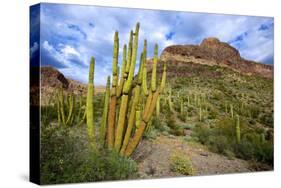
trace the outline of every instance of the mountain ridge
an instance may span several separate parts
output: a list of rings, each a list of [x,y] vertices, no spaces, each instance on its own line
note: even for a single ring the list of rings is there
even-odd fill
[[[258,75],[266,78],[273,79],[273,66],[259,63],[255,62],[256,61],[247,60],[241,57],[239,51],[227,43],[222,42],[216,38],[206,38],[198,45],[174,45],[166,47],[162,52],[160,56],[160,60],[166,62],[172,62],[191,63],[202,64],[212,66],[216,65],[219,66],[229,68],[240,73],[248,75]]]

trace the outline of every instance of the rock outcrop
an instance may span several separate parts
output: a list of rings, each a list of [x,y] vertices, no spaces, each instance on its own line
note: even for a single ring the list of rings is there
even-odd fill
[[[227,67],[233,70],[244,74],[251,75],[257,75],[268,78],[273,79],[273,66],[259,63],[252,61],[246,60],[241,57],[239,51],[233,47],[226,43],[220,41],[216,38],[207,38],[202,41],[200,45],[175,45],[167,47],[164,49],[160,57],[161,62],[162,61],[178,63],[188,63],[203,64],[211,66],[218,65],[218,66]]]

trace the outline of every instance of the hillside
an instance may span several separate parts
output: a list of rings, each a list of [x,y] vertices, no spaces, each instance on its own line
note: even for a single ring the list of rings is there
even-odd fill
[[[142,139],[131,157],[123,158],[113,153],[107,154],[105,150],[98,154],[91,153],[88,148],[89,142],[87,128],[83,114],[86,99],[85,94],[87,90],[86,85],[67,78],[56,69],[49,67],[42,67],[41,72],[42,109],[42,130],[41,134],[42,154],[42,166],[45,170],[42,182],[51,183],[57,183],[104,180],[145,178],[174,177],[186,175],[206,175],[228,173],[263,171],[273,170],[274,111],[273,106],[273,66],[263,64],[243,59],[235,48],[214,38],[204,39],[200,45],[176,45],[165,48],[161,54],[157,67],[157,85],[159,85],[164,63],[167,63],[167,80],[165,88],[159,97],[159,115],[153,114],[144,131]],[[60,126],[56,106],[47,100],[59,88],[64,88],[66,99],[64,112],[70,112],[71,97],[68,93],[77,95],[76,111],[77,115],[69,126]],[[104,87],[100,88],[94,97],[94,122],[97,132],[95,136],[99,137],[103,113],[104,98]],[[151,77],[152,61],[148,59],[148,69],[147,82],[150,83]],[[136,131],[140,128],[136,124],[132,131]],[[117,110],[120,110],[120,100],[117,104]],[[127,107],[132,108],[133,103],[129,103]],[[142,94],[142,102],[147,98]],[[56,169],[56,176],[53,175],[53,169]],[[62,176],[66,178],[55,179]]]

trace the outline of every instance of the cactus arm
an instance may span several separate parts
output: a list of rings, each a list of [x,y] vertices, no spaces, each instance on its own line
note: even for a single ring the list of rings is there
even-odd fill
[[[93,86],[94,80],[94,69],[95,59],[92,57],[91,59],[89,72],[88,89],[87,96],[86,111],[86,115],[87,127],[88,135],[90,140],[93,145],[94,147],[95,145],[95,140],[94,119],[93,115],[94,113],[93,99],[94,91],[94,84]]]
[[[72,118],[73,112],[73,106],[74,104],[73,97],[71,94],[68,99],[69,108],[68,106],[69,110],[68,115],[66,122],[66,124],[67,126],[70,122]]]
[[[140,124],[139,128],[136,131],[134,135],[131,139],[125,151],[124,155],[126,156],[130,156],[133,152],[138,144],[143,134],[147,124],[149,121],[155,108],[157,99],[159,94],[159,91],[155,91],[153,95],[150,103],[146,103],[146,106],[149,105],[149,110],[146,117],[143,117]]]
[[[122,65],[121,74],[120,81],[119,85],[117,89],[117,97],[118,99],[121,95],[123,87],[125,81],[127,76],[126,75],[125,73],[126,69],[126,63],[127,59],[126,61],[127,48],[126,43],[123,48],[123,56]]]
[[[128,49],[127,62],[126,61],[125,76],[126,80],[129,74],[131,62],[132,56],[133,40],[133,32],[131,29],[130,34]]]
[[[160,97],[158,97],[156,107],[156,117],[159,118],[160,112]]]
[[[56,95],[56,99],[57,111],[57,115],[58,123],[60,126],[62,119],[61,121],[60,107],[59,94],[58,92]]]
[[[60,109],[60,110],[62,122],[63,125],[66,125],[66,119],[65,121],[66,117],[65,119],[64,104],[64,96],[62,88],[59,95]]]
[[[114,133],[115,127],[116,109],[117,98],[116,96],[117,84],[118,80],[117,75],[118,55],[119,42],[118,33],[119,32],[115,32],[114,41],[113,59],[112,64],[112,72],[113,78],[112,82],[111,95],[109,108],[108,119],[108,123],[107,140],[108,148],[110,149],[113,147],[114,143]]]
[[[118,121],[117,123],[116,134],[115,138],[114,147],[116,151],[119,151],[121,146],[123,135],[124,128],[125,124],[126,115],[128,106],[128,95],[122,95],[120,108]]]
[[[129,118],[127,128],[125,134],[120,152],[121,155],[124,155],[125,150],[128,144],[135,121],[134,122],[135,118],[136,110],[139,104],[141,87],[142,81],[143,60],[143,53],[140,58],[140,62],[138,74],[137,79],[137,84],[135,88],[134,89],[133,96],[133,100],[129,115]]]
[[[160,93],[162,93],[164,91],[166,82],[166,78],[167,72],[166,73],[167,66],[165,62],[164,64],[163,71],[162,75],[163,73],[160,86]]]
[[[156,90],[156,77],[157,69],[158,53],[158,46],[159,45],[155,44],[154,51],[153,66],[152,72],[151,83],[151,88],[152,92],[155,92]]]
[[[138,43],[139,27],[139,23],[137,23],[136,28],[134,35],[135,35],[133,45],[132,54],[132,58],[131,58],[129,74],[124,86],[123,91],[124,94],[128,94],[128,93],[131,88],[134,75],[136,61],[137,55]]]
[[[109,102],[110,94],[110,77],[109,75],[107,79],[106,90],[104,100],[104,104],[102,118],[100,129],[100,142],[101,146],[104,146],[105,141],[106,127],[108,115]]]
[[[133,79],[134,75],[136,61],[138,45],[139,25],[139,23],[137,23],[136,28],[134,35],[135,35],[133,44],[132,55],[130,66],[129,74],[127,79],[124,85],[122,93],[120,109],[119,116],[117,123],[116,133],[114,147],[116,151],[119,151],[122,143],[124,129],[125,125],[125,121],[128,105],[128,94],[132,86]]]

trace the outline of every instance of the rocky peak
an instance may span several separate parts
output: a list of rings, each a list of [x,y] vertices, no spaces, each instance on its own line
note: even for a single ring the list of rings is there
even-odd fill
[[[231,69],[248,75],[255,74],[268,78],[273,78],[273,66],[259,63],[252,61],[246,60],[241,57],[239,51],[227,43],[223,42],[216,38],[206,38],[198,45],[174,45],[166,47],[159,58],[163,61],[188,63],[203,64],[211,66],[217,65],[219,66],[231,68]]]

